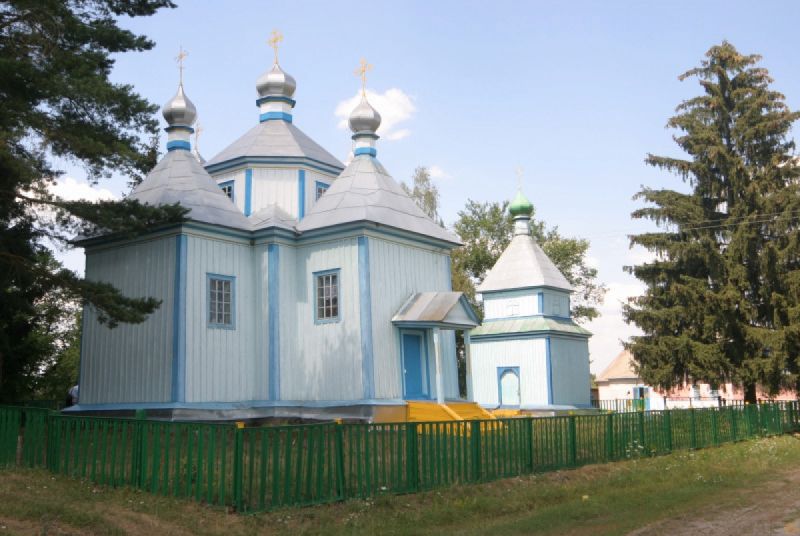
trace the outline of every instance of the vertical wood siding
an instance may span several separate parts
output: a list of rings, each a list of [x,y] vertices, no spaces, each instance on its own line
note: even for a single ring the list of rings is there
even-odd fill
[[[551,356],[553,383],[553,404],[568,405],[579,405],[588,406],[590,402],[590,378],[589,363],[588,340],[572,339],[551,337]]]
[[[382,239],[369,237],[373,335],[375,372],[375,397],[381,399],[402,398],[401,362],[398,332],[390,319],[413,293],[432,291],[450,291],[449,264],[445,254]],[[444,377],[445,398],[458,398],[457,370],[454,331],[442,331],[442,365]],[[434,371],[433,346],[429,335],[429,372],[433,378]],[[431,388],[435,397],[435,382],[431,381]]]
[[[245,194],[245,170],[240,170],[232,173],[226,172],[212,176],[218,184],[232,180],[234,181],[234,197],[233,202],[240,211],[244,212]]]
[[[186,402],[242,401],[256,398],[256,386],[262,372],[257,364],[256,343],[256,318],[258,295],[255,277],[255,252],[248,242],[238,243],[189,235],[187,248],[186,345]],[[208,273],[235,277],[235,329],[212,328],[208,326],[208,298],[207,277]]]
[[[86,257],[86,277],[90,280],[111,283],[125,295],[131,297],[154,297],[162,300],[161,306],[141,324],[121,324],[112,329],[98,323],[95,309],[89,306],[85,310],[81,371],[80,402],[84,404],[131,402],[169,402],[171,397],[172,340],[176,237],[172,236],[106,250],[88,251]]]
[[[251,208],[253,214],[269,205],[276,204],[296,219],[299,214],[299,205],[298,170],[286,168],[269,168],[255,167],[253,170]]]
[[[546,354],[546,342],[544,337],[535,339],[501,340],[480,342],[474,340],[471,347],[473,395],[475,401],[484,406],[495,407],[499,405],[497,367],[520,367],[520,406],[544,406],[548,404],[548,396]]]
[[[550,316],[569,317],[569,293],[565,291],[557,291],[549,289],[542,289],[544,305],[544,314]]]
[[[305,170],[306,182],[305,192],[306,198],[305,206],[307,214],[316,203],[316,182],[323,182],[331,186],[336,177],[317,172],[319,171]]]
[[[358,275],[358,254],[356,237],[294,248],[281,247],[280,295],[281,307],[281,399],[287,400],[360,400],[364,391],[361,380],[361,352]],[[321,323],[315,322],[315,289],[314,272],[339,269],[339,321]]]
[[[512,316],[530,316],[543,313],[538,310],[538,300],[537,291],[530,289],[523,290],[501,292],[488,294],[483,296],[485,319],[489,319],[504,318]],[[516,311],[515,315],[510,313]]]

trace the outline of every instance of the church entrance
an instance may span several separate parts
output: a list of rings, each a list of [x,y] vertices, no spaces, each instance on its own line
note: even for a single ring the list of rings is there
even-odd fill
[[[401,339],[401,350],[402,356],[404,399],[428,399],[430,390],[425,388],[427,384],[427,355],[424,332],[419,330],[404,330],[400,331]]]
[[[520,392],[519,367],[498,367],[498,385],[499,405],[503,407],[520,407]]]

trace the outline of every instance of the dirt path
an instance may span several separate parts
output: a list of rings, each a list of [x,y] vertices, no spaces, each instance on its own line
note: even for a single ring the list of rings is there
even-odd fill
[[[724,536],[732,535],[743,536],[789,536],[800,536],[800,468],[777,475],[773,480],[732,496],[717,506],[699,514],[679,515],[663,521],[648,525],[629,533],[629,536],[674,535],[679,536],[683,535]]]

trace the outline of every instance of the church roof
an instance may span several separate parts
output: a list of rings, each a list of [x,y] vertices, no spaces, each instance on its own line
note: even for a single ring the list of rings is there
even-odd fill
[[[235,228],[249,230],[250,223],[225,194],[220,189],[191,152],[187,150],[170,150],[140,184],[133,189],[130,198],[151,205],[159,205],[179,203],[190,211],[187,217],[192,220]]]
[[[525,234],[517,234],[512,238],[511,242],[482,282],[477,288],[477,292],[487,292],[532,287],[544,286],[571,291],[572,286],[535,241],[532,236]]]
[[[396,324],[456,329],[473,328],[480,322],[462,292],[425,292],[413,294],[392,318],[392,322]]]
[[[279,228],[293,231],[298,221],[288,213],[275,204],[271,204],[257,211],[248,218],[250,221],[252,230],[256,230],[270,228]]]
[[[512,318],[500,320],[489,320],[471,331],[470,336],[475,337],[511,334],[520,334],[534,332],[541,332],[546,331],[567,333],[575,335],[591,335],[591,332],[576,324],[570,319],[564,319],[539,316],[527,317]]]
[[[624,350],[597,376],[596,381],[627,380],[635,380],[639,377],[634,370],[633,365],[633,356],[628,350]]]
[[[377,159],[367,154],[356,156],[350,164],[338,177],[296,227],[299,232],[303,232],[353,222],[372,222],[455,244],[461,244],[457,237],[436,223],[422,211],[389,174]]]
[[[283,157],[306,158],[333,168],[333,171],[344,169],[344,165],[337,159],[290,122],[281,120],[268,120],[258,124],[218,154],[205,163],[206,168],[211,168],[230,161],[255,157]]]

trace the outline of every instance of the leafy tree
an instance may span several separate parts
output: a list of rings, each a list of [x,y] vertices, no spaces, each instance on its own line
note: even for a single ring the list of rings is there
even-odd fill
[[[800,169],[791,155],[795,143],[790,139],[791,124],[800,116],[785,105],[783,95],[771,89],[768,71],[758,65],[760,56],[740,54],[729,42],[711,47],[701,65],[682,74],[679,80],[697,79],[703,93],[681,103],[667,125],[679,132],[673,137],[687,158],[647,155],[647,164],[676,174],[692,188],[688,193],[645,188],[636,195],[649,205],[634,212],[633,218],[653,220],[661,230],[632,236],[631,243],[645,247],[656,255],[653,261],[627,268],[646,285],[646,292],[625,307],[626,318],[640,327],[645,334],[633,338],[629,344],[641,377],[648,383],[669,388],[689,380],[717,385],[729,381],[744,385],[746,400],[755,401],[757,383],[774,392],[783,386],[798,387],[798,355],[800,351],[800,233],[798,229]]]
[[[37,337],[37,304],[53,293],[90,304],[111,327],[119,322],[140,322],[160,304],[153,298],[128,298],[110,285],[88,281],[54,263],[47,253],[47,244],[65,248],[76,234],[116,233],[122,236],[133,236],[158,223],[181,221],[186,213],[178,205],[159,208],[145,206],[133,201],[90,203],[82,201],[64,201],[48,191],[61,172],[56,162],[73,161],[83,166],[91,182],[110,175],[113,170],[135,178],[153,166],[153,153],[148,144],[158,127],[153,115],[157,108],[138,96],[129,85],[114,84],[108,79],[113,63],[112,54],[151,49],[154,43],[118,26],[118,17],[150,16],[163,7],[172,7],[170,0],[138,0],[130,3],[117,0],[7,0],[0,3],[0,207],[0,391],[4,397],[30,389],[31,375],[48,351]]]
[[[475,286],[481,282],[507,247],[513,235],[513,221],[507,210],[508,203],[484,203],[468,200],[465,209],[459,212],[459,218],[453,228],[464,243],[463,247],[454,251],[452,255],[453,283],[456,290],[456,282],[462,286],[458,288],[474,301]],[[535,211],[530,224],[532,236],[576,290],[572,300],[572,316],[577,322],[590,320],[600,315],[597,306],[602,303],[606,290],[604,285],[596,281],[597,270],[586,263],[586,256],[589,246],[588,240],[562,237],[556,227],[548,229],[544,222],[535,220]]]
[[[403,182],[401,184],[402,188],[430,218],[440,225],[445,226],[438,213],[439,194],[438,189],[433,183],[428,168],[421,165],[415,169],[412,179],[412,187],[410,187]]]

